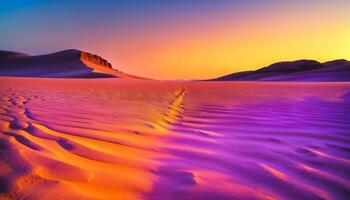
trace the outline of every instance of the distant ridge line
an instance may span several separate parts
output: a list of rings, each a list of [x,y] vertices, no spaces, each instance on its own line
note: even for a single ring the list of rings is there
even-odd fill
[[[261,68],[254,71],[246,71],[234,73],[226,75],[217,78],[206,80],[209,81],[277,81],[288,82],[286,81],[295,82],[346,82],[350,81],[350,61],[344,59],[340,59],[329,61],[323,63],[313,60],[301,59],[303,60],[290,61],[278,62],[270,65],[266,67]]]

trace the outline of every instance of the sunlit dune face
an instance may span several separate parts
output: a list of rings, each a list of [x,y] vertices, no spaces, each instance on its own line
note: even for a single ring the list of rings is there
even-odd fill
[[[138,95],[131,86],[130,90],[126,90],[113,97],[113,93],[105,90],[98,85],[93,85],[91,89],[97,92],[95,100],[89,101],[85,96],[89,94],[89,90],[84,89],[79,85],[72,86],[68,82],[61,85],[52,84],[48,90],[44,90],[36,95],[28,96],[28,92],[22,91],[24,96],[13,97],[11,101],[2,103],[2,109],[8,117],[2,115],[1,122],[3,137],[14,136],[8,141],[19,154],[18,162],[22,162],[29,166],[28,171],[15,182],[14,190],[9,197],[14,197],[23,193],[31,193],[39,198],[40,193],[49,198],[59,194],[62,199],[78,196],[84,198],[101,199],[141,199],[141,194],[151,190],[152,183],[155,179],[151,172],[159,165],[156,158],[167,157],[164,153],[154,150],[163,143],[157,137],[159,131],[149,126],[141,125],[153,119],[152,110],[147,107],[142,96],[135,98],[140,98],[140,102],[134,102],[132,107],[108,111],[106,105],[114,107],[113,102],[106,102],[111,98],[118,98],[119,103],[118,107],[127,102],[131,95]],[[118,125],[112,121],[124,118],[125,123]],[[50,93],[51,89],[61,91],[63,96]],[[33,90],[42,88],[41,83],[35,84]],[[11,170],[11,166],[4,165],[4,171]],[[59,107],[49,106],[55,101]],[[74,99],[82,102],[77,105]],[[111,112],[108,118],[105,112]],[[138,116],[136,110],[143,114]],[[22,85],[22,90],[27,86]],[[167,107],[163,112],[168,112]],[[29,188],[26,184],[32,184]],[[68,93],[74,95],[69,97]]]

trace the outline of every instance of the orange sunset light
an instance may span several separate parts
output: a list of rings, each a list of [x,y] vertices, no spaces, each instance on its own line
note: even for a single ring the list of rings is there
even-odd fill
[[[336,1],[316,1],[253,1],[228,1],[212,2],[208,1],[170,2],[151,2],[143,1],[131,3],[117,1],[108,5],[98,5],[92,2],[88,2],[83,5],[78,2],[67,4],[63,2],[50,2],[40,6],[30,5],[32,10],[24,9],[13,12],[8,11],[1,14],[8,20],[4,24],[2,45],[12,47],[18,46],[22,48],[16,50],[33,54],[43,54],[70,48],[84,49],[89,52],[101,55],[113,64],[115,68],[133,74],[158,79],[206,79],[244,70],[254,70],[278,61],[283,61],[301,59],[311,59],[321,61],[343,58],[350,59],[350,25],[349,2],[340,0]],[[31,24],[31,29],[20,30]],[[46,14],[44,19],[37,13]],[[97,12],[97,7],[105,12]],[[91,12],[97,13],[91,16]]]

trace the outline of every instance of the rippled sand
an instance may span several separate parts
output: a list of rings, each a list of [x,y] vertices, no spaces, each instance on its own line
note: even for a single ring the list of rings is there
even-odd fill
[[[350,83],[282,83],[196,82],[191,83],[109,79],[58,79],[0,78],[0,127],[0,199],[206,199],[350,199]]]

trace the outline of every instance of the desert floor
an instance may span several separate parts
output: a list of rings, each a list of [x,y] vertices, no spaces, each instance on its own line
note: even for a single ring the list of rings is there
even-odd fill
[[[265,83],[243,82],[175,82],[119,79],[56,79],[34,78],[3,78],[0,82],[0,199],[207,199],[349,199],[350,192],[350,83]]]

